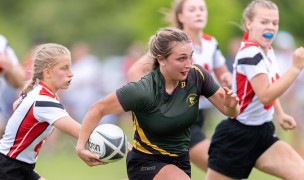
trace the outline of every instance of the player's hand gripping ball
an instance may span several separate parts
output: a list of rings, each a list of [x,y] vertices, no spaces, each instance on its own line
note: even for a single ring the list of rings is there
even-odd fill
[[[99,159],[103,162],[114,162],[120,160],[126,155],[127,151],[128,144],[127,137],[121,128],[113,124],[101,124],[94,129],[91,134],[88,141],[88,147],[91,152],[95,154],[99,155]]]

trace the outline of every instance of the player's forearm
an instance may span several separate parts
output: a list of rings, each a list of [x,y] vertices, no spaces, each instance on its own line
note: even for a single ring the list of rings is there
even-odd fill
[[[8,69],[5,73],[6,82],[7,80],[8,84],[15,88],[20,88],[22,87],[25,80],[25,73],[23,69],[20,65],[18,65],[14,67],[9,70]]]

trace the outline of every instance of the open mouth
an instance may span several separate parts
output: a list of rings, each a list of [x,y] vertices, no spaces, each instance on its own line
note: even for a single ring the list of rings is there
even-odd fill
[[[187,72],[181,72],[182,75],[185,76],[188,74],[188,70]]]
[[[195,22],[202,23],[205,21],[201,19],[197,19],[196,21],[195,19]]]

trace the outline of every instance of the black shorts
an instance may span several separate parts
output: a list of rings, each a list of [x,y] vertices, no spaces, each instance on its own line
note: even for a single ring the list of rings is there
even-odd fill
[[[232,178],[241,179],[247,179],[252,169],[255,165],[257,159],[272,145],[279,140],[274,134],[275,132],[275,127],[273,122],[268,122],[258,126],[251,126],[245,125],[234,119],[227,119],[229,120],[224,120],[217,126],[214,134],[212,138],[211,143],[209,150],[209,154],[208,167],[216,171]]]
[[[152,155],[143,153],[133,148],[130,152],[128,152],[126,160],[127,166],[127,171],[129,180],[152,180],[159,171],[165,166],[169,164],[171,164],[175,165],[182,170],[190,177],[191,177],[191,167],[189,158],[189,154],[187,153],[178,157],[171,157],[159,155]]]
[[[192,124],[190,132],[190,148],[194,146],[205,139],[206,139],[206,135],[205,134],[202,130],[205,120],[205,115],[204,117],[203,109],[200,109],[199,112],[198,117],[194,124]]]
[[[21,180],[19,179],[26,180],[37,180],[41,177],[34,171],[35,164],[30,164],[8,157],[7,156],[0,153],[0,179],[7,180]]]

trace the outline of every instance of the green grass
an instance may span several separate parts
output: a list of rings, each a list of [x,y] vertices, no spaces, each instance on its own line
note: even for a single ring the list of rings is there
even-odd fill
[[[43,154],[42,151],[36,166],[36,170],[40,175],[44,177],[48,180],[99,180],[103,179],[112,180],[126,180],[127,178],[126,167],[125,162],[125,158],[120,161],[106,165],[102,165],[93,167],[88,166],[77,156],[72,148],[68,147],[69,148],[63,150],[54,152],[51,154],[47,154],[45,150]],[[261,172],[254,170],[251,174],[248,180],[279,180],[279,179]],[[199,180],[204,178],[205,174],[196,167],[192,165],[192,180]]]
[[[44,177],[48,180],[98,180],[102,179],[113,180],[120,180],[127,179],[125,164],[125,159],[118,162],[112,163],[107,165],[91,167],[87,166],[72,150],[70,153],[66,152],[59,152],[55,155],[49,156],[42,156],[38,162],[36,169],[39,174]]]
[[[102,165],[94,167],[89,167],[76,155],[75,150],[70,140],[75,144],[77,140],[74,140],[70,137],[66,135],[60,134],[58,141],[53,150],[51,152],[48,142],[41,149],[39,158],[36,165],[36,170],[40,175],[44,177],[48,180],[99,180],[103,179],[110,180],[126,180],[127,178],[126,167],[125,162],[125,158],[120,161],[106,165]],[[279,180],[279,179],[254,169],[250,176],[247,180]],[[210,137],[213,132],[214,128],[218,122],[222,118],[213,114],[213,118],[219,119],[215,121],[207,121],[205,125],[207,136]],[[132,140],[132,126],[130,120],[120,121],[120,125],[127,135],[129,140]],[[200,180],[204,179],[205,174],[196,167],[192,165],[192,180]],[[283,138],[288,139],[288,135],[282,134],[280,135],[287,136]],[[128,116],[122,119],[129,118]]]
[[[57,152],[52,156],[44,154],[40,158],[37,163],[36,170],[40,175],[44,177],[48,180],[99,180],[103,179],[110,180],[126,180],[127,176],[125,163],[125,159],[111,164],[98,166],[94,167],[90,167],[83,163],[73,151],[69,152]],[[251,180],[279,180],[279,179],[269,175],[254,170],[248,179]],[[194,166],[192,166],[192,179],[195,180],[203,179],[206,173],[204,173]]]

